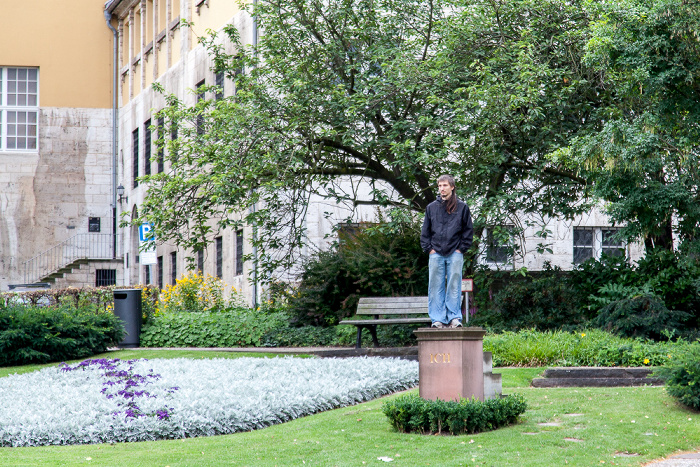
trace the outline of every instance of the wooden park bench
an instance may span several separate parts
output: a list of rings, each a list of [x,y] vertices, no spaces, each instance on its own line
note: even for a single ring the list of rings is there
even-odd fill
[[[359,301],[355,318],[360,319],[343,319],[339,324],[355,325],[357,329],[357,339],[356,348],[361,348],[362,329],[368,329],[372,337],[375,348],[379,346],[376,330],[377,325],[404,324],[432,324],[428,314],[428,296],[418,297],[362,297]]]

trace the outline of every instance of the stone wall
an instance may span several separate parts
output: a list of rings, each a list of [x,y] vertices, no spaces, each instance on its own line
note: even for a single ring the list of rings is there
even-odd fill
[[[113,225],[111,203],[112,182],[111,109],[40,108],[39,121],[39,151],[34,153],[14,152],[0,153],[0,290],[7,290],[8,283],[24,283],[24,262],[77,234],[88,232],[89,217],[100,217],[101,233],[111,233]]]

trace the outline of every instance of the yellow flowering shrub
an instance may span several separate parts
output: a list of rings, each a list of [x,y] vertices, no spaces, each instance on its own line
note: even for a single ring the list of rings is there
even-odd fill
[[[231,307],[238,307],[242,305],[242,300],[238,292],[234,288],[229,297],[225,297],[225,285],[221,279],[209,275],[204,276],[194,272],[188,272],[173,285],[169,285],[161,292],[155,315],[176,312],[189,312],[222,311]]]

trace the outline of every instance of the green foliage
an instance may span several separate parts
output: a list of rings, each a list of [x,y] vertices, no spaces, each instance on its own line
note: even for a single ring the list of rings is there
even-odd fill
[[[305,324],[326,326],[336,324],[342,319],[354,314],[360,297],[367,296],[404,296],[427,295],[428,271],[428,259],[419,245],[420,223],[415,218],[410,221],[393,223],[360,229],[352,235],[342,237],[340,243],[329,250],[319,252],[304,264],[300,282],[295,293],[288,297],[289,310],[294,324]]]
[[[87,357],[105,351],[108,346],[117,344],[121,339],[124,331],[119,320],[111,313],[98,309],[95,305],[78,308],[66,304],[56,306],[42,307],[19,305],[0,305],[0,366],[5,366],[53,362]]]
[[[218,278],[211,276],[204,276],[195,272],[188,272],[176,281],[175,285],[167,285],[162,292],[156,308],[156,315],[183,312],[211,312],[222,311],[229,307],[238,307],[242,306],[242,300],[237,291],[233,290],[229,299],[224,296],[224,283]]]
[[[414,393],[400,396],[384,403],[382,409],[392,426],[399,431],[406,433],[415,432],[423,434],[442,434],[448,432],[453,435],[469,433],[476,433],[493,430],[516,422],[519,415],[523,414],[527,408],[527,403],[521,394],[508,395],[502,398],[483,401],[462,399],[458,401],[445,401],[439,400],[431,401],[423,399]]]
[[[160,241],[171,241],[189,251],[198,251],[214,238],[217,229],[247,225],[259,228],[255,243],[261,281],[268,279],[272,272],[294,265],[298,249],[307,244],[304,219],[309,199],[323,199],[332,204],[395,206],[421,212],[435,197],[435,180],[440,173],[454,173],[460,195],[471,202],[477,226],[493,225],[515,213],[532,212],[570,217],[587,209],[580,196],[590,186],[577,168],[573,170],[546,156],[566,145],[574,136],[596,130],[602,121],[598,110],[608,94],[599,74],[581,62],[590,33],[588,28],[591,18],[584,1],[520,0],[505,2],[399,1],[347,2],[342,0],[297,2],[273,0],[246,4],[264,32],[256,46],[243,45],[235,26],[225,27],[231,47],[224,47],[222,39],[210,36],[200,38],[210,53],[214,69],[235,82],[236,96],[217,100],[199,100],[192,108],[173,95],[165,97],[169,105],[160,112],[167,127],[177,127],[177,141],[159,140],[168,146],[169,171],[144,177],[149,188],[134,225],[148,219]],[[165,93],[173,91],[156,84]]]
[[[600,11],[591,27],[591,35],[584,62],[600,71],[608,90],[614,97],[601,111],[605,116],[602,130],[576,141],[573,152],[577,154],[576,166],[588,168],[594,182],[594,193],[606,201],[607,210],[612,220],[624,226],[623,232],[629,239],[643,237],[648,250],[658,247],[672,249],[674,231],[683,239],[697,238],[700,231],[700,192],[697,185],[699,164],[700,112],[696,97],[700,91],[700,50],[697,32],[700,28],[700,11],[695,3],[684,0],[621,0],[604,2],[597,7]]]
[[[700,410],[700,343],[697,342],[686,345],[683,352],[679,352],[676,357],[668,360],[664,366],[660,368],[655,372],[655,376],[662,378],[665,382],[667,392],[681,403],[695,410]]]
[[[633,337],[648,338],[656,340],[662,340],[665,332],[674,332],[683,327],[683,322],[687,321],[691,315],[681,311],[670,310],[658,299],[651,295],[643,295],[630,298],[618,300],[609,304],[602,309],[593,323],[600,328],[615,334],[626,337]]]
[[[269,313],[242,308],[235,308],[222,312],[212,312],[168,313],[157,316],[153,322],[142,329],[140,337],[140,344],[144,347],[254,347],[263,345],[263,336],[271,330],[283,325],[285,316],[281,314]]]
[[[622,258],[602,256],[601,260],[590,260],[576,267],[567,278],[567,282],[576,295],[576,300],[585,310],[587,317],[594,319],[603,308],[619,300],[630,300],[639,296],[648,295],[660,300],[662,305],[670,311],[665,314],[668,321],[663,326],[677,326],[669,329],[677,331],[682,336],[688,329],[697,328],[700,323],[700,282],[700,263],[697,256],[683,251],[673,252],[661,249],[650,250],[634,267]],[[649,335],[659,335],[657,330]],[[690,314],[689,319],[685,317],[684,313]]]
[[[591,329],[577,332],[554,331],[540,332],[529,330],[523,330],[516,332],[505,332],[498,334],[487,334],[484,338],[484,351],[492,351],[494,366],[544,366],[548,365],[565,366],[662,366],[670,357],[678,354],[682,349],[682,342],[656,342],[640,339],[623,338],[598,329]]]
[[[470,321],[475,325],[482,325],[494,332],[522,329],[550,330],[575,328],[583,323],[584,317],[577,304],[575,293],[564,278],[564,273],[558,268],[552,268],[547,264],[544,271],[536,274],[528,273],[525,277],[516,276],[512,273],[499,273],[500,280],[506,282],[501,289],[493,295],[493,301],[479,311]],[[481,275],[477,275],[481,283]]]
[[[271,329],[262,336],[262,346],[269,347],[292,347],[325,346],[349,345],[354,342],[355,336],[354,328],[346,326],[323,327],[311,326],[293,327],[286,322]]]

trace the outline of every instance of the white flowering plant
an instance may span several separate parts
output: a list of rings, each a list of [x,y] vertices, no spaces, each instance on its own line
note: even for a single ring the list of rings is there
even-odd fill
[[[130,360],[106,359],[90,360],[71,366],[65,364],[31,373],[0,378],[0,446],[27,446],[125,442],[207,436],[253,430],[318,412],[362,402],[400,390],[416,386],[418,381],[418,364],[414,362],[397,359],[366,358],[330,359],[306,359],[279,357],[199,360],[179,359]]]

